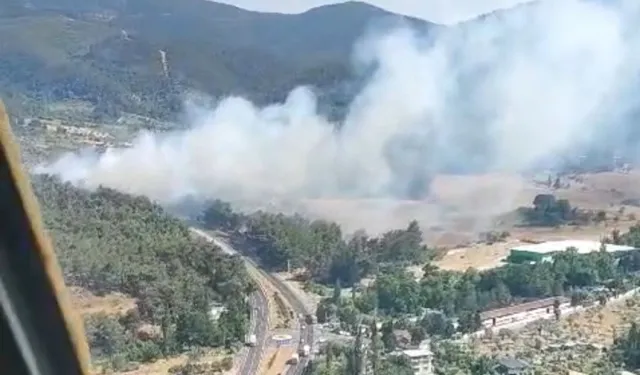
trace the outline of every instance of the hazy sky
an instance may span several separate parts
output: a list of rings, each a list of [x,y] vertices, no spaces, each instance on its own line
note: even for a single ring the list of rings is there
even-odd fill
[[[519,3],[527,2],[529,0],[370,0],[366,2],[390,11],[413,16],[440,23],[452,23],[471,18],[479,14],[502,8],[507,8]],[[230,4],[247,9],[259,11],[267,11],[287,13],[296,13],[305,11],[311,8],[341,1],[321,0],[283,0],[279,1],[255,0],[214,0],[218,2]]]

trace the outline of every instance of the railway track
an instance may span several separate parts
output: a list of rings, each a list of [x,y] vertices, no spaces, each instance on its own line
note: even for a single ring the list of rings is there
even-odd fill
[[[263,270],[258,263],[249,257],[242,255],[230,244],[210,234],[195,228],[191,228],[195,233],[205,238],[209,238],[226,252],[232,254],[236,254],[242,256],[253,279],[260,285],[265,281],[269,284],[272,290],[277,291],[294,312],[294,318],[300,318],[300,327],[304,326],[300,333],[301,340],[299,346],[306,344],[313,346],[314,333],[313,328],[313,324],[306,324],[305,317],[313,313],[307,309],[304,303],[291,289],[287,284],[275,276]],[[301,357],[298,364],[290,366],[286,372],[286,375],[301,375],[304,371],[310,358],[308,357]],[[245,364],[240,373],[243,375],[258,375],[259,365],[252,362],[251,366]],[[263,355],[268,332],[266,330],[263,338],[258,337],[259,349],[260,355],[257,361],[259,362]],[[268,297],[265,298],[267,302],[263,302],[266,316],[269,316],[269,311]],[[261,287],[261,294],[266,295],[266,288]]]
[[[259,371],[265,349],[267,345],[268,334],[270,330],[269,298],[265,286],[264,288],[263,273],[246,257],[242,256],[247,267],[247,270],[250,276],[258,286],[258,290],[254,294],[250,300],[252,310],[251,315],[255,324],[251,333],[256,334],[256,345],[249,348],[246,354],[241,358],[238,373],[240,375],[257,375]],[[226,253],[232,255],[241,255],[227,243],[206,232],[196,228],[191,228],[191,231],[202,238],[214,243]]]
[[[313,313],[307,309],[303,301],[281,280],[275,276],[260,269],[256,262],[248,258],[248,262],[252,263],[270,282],[272,286],[276,289],[289,304],[297,317],[302,317],[300,324],[302,325],[306,316]],[[301,357],[299,364],[290,366],[285,375],[301,375],[308,364],[309,357]],[[303,339],[304,343],[313,346],[314,333],[313,330],[313,325],[304,323],[304,329],[301,329],[300,338]]]

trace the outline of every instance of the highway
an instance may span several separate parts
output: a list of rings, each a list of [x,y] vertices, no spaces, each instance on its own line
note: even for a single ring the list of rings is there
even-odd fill
[[[271,274],[265,273],[265,275],[286,301],[288,301],[294,312],[298,316],[302,315],[302,319],[299,323],[304,325],[305,329],[300,331],[300,338],[304,338],[304,344],[309,344],[313,350],[313,325],[304,323],[304,317],[308,314],[312,314],[294,292],[281,280]],[[309,357],[301,357],[298,365],[290,366],[285,375],[298,375],[302,374],[309,360]]]
[[[297,317],[302,316],[299,322],[300,325],[304,325],[304,329],[301,329],[300,336],[304,341],[304,344],[300,343],[299,347],[305,344],[310,345],[313,353],[313,325],[304,322],[306,316],[314,313],[308,310],[303,302],[283,281],[271,274],[262,270],[258,264],[248,257],[242,255],[230,245],[226,242],[203,231],[195,228],[190,228],[194,233],[213,242],[225,252],[232,255],[240,255],[247,264],[249,268],[259,272],[280,294],[290,305]],[[261,361],[266,343],[268,332],[267,322],[268,318],[268,298],[261,290],[256,297],[251,299],[253,303],[252,309],[257,309],[255,334],[257,338],[257,345],[251,349],[242,363],[239,374],[244,375],[257,375],[258,368]],[[304,371],[309,360],[309,357],[301,357],[299,363],[288,368],[286,375],[301,375]]]
[[[313,348],[313,325],[307,324],[304,321],[304,317],[312,312],[308,311],[303,302],[298,297],[283,281],[269,273],[262,270],[256,262],[245,256],[245,260],[261,273],[290,305],[297,317],[302,315],[302,320],[299,321],[299,324],[304,324],[305,329],[300,331],[300,338],[304,338],[304,344],[309,344]],[[286,375],[298,375],[302,374],[308,362],[309,357],[301,357],[299,363],[288,368]]]
[[[238,375],[257,375],[267,341],[268,337],[268,313],[268,298],[260,288],[250,296],[251,318],[252,323],[250,333],[256,334],[256,345],[252,347],[248,347],[246,352],[240,360],[240,365],[238,371]],[[225,242],[203,231],[196,228],[191,228],[192,232],[205,239],[216,244],[221,250],[230,255],[240,255],[238,252]],[[243,257],[250,267],[254,267],[252,263],[248,258]]]

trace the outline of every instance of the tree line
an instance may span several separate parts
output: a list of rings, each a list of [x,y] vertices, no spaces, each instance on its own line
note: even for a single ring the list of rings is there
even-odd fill
[[[554,194],[539,194],[534,197],[531,207],[520,207],[515,211],[520,221],[521,225],[528,226],[553,227],[563,225],[580,225],[592,223],[599,223],[605,221],[607,218],[606,212],[601,210],[596,212],[589,210],[580,209],[571,205],[568,199],[558,199]]]
[[[144,197],[128,195],[111,189],[101,188],[91,191],[80,189],[51,176],[37,175],[32,178],[34,189],[41,204],[44,222],[51,236],[67,283],[84,288],[99,295],[118,291],[135,298],[137,307],[123,316],[100,314],[86,318],[88,340],[95,358],[107,359],[116,364],[145,361],[182,352],[197,347],[230,346],[244,338],[248,317],[248,308],[245,298],[253,287],[241,260],[226,255],[213,244],[193,237],[187,226],[165,212],[161,207]],[[210,312],[213,302],[224,305],[224,311],[216,323],[211,319]]]
[[[345,286],[350,286],[375,273],[378,268],[388,265],[403,265],[420,264],[434,258],[436,250],[423,245],[423,234],[417,222],[412,220],[405,229],[392,230],[374,238],[361,230],[347,238],[338,224],[323,220],[310,220],[299,215],[275,214],[261,211],[250,214],[242,214],[234,211],[228,202],[217,200],[207,204],[200,218],[200,222],[206,227],[235,233],[245,241],[245,247],[252,250],[256,257],[268,268],[274,270],[283,270],[288,267],[305,269],[310,279],[316,281],[331,285],[338,281]]]
[[[410,329],[413,340],[417,343],[427,336],[450,337],[457,331],[472,332],[481,328],[480,312],[539,299],[560,296],[569,296],[574,304],[581,304],[589,301],[604,303],[610,297],[610,293],[599,291],[599,287],[604,286],[613,291],[625,291],[637,284],[636,274],[640,268],[640,253],[636,251],[615,255],[604,250],[588,254],[579,254],[576,249],[571,248],[564,252],[555,255],[553,261],[534,264],[507,264],[499,268],[483,271],[470,269],[465,272],[442,270],[429,263],[423,267],[423,277],[417,280],[415,275],[400,267],[390,266],[381,271],[373,284],[352,289],[352,298],[342,298],[341,286],[336,284],[333,295],[322,300],[316,312],[319,321],[338,321],[346,327],[355,327],[363,315],[370,317],[376,312],[388,320],[383,327],[383,344],[388,351],[394,350],[396,345],[392,330],[404,326]],[[640,245],[640,226],[636,226],[623,236],[616,232],[607,240],[636,246]],[[416,324],[404,324],[403,319],[414,316],[421,317]]]
[[[416,221],[411,222],[406,229],[389,231],[378,237],[371,237],[360,231],[346,240],[338,224],[320,220],[311,221],[298,215],[292,216],[262,212],[243,214],[235,212],[228,203],[217,200],[209,203],[199,219],[205,226],[238,233],[249,240],[256,256],[272,269],[283,269],[289,264],[293,267],[303,266],[313,280],[335,285],[337,289],[352,287],[353,299],[342,299],[339,291],[322,301],[317,312],[319,320],[337,319],[355,324],[360,314],[371,314],[376,308],[380,313],[395,317],[420,314],[427,310],[441,311],[445,317],[456,318],[462,331],[473,331],[479,327],[479,312],[542,298],[564,295],[573,297],[576,301],[584,299],[584,295],[589,288],[605,284],[616,289],[629,288],[628,276],[640,269],[640,252],[632,252],[615,255],[602,249],[591,254],[579,254],[575,248],[555,255],[553,261],[534,264],[507,264],[499,268],[483,271],[471,269],[464,272],[441,270],[430,262],[437,252],[422,244],[422,233]],[[561,218],[577,217],[578,213],[569,203],[551,196],[537,196],[532,209],[542,217]],[[633,227],[625,234],[615,231],[604,241],[640,247],[640,227]],[[422,279],[418,279],[406,270],[407,265],[425,263]],[[367,288],[358,284],[366,276],[375,276],[375,282]],[[451,332],[449,326],[437,323],[439,331]],[[426,321],[425,326],[434,325]]]

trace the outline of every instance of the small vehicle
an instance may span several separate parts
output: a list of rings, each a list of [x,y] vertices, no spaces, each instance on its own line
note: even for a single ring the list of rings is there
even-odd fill
[[[290,359],[288,360],[288,364],[293,365],[295,365],[299,363],[299,355],[298,353],[294,353]]]
[[[303,346],[300,351],[300,355],[303,357],[305,357],[309,356],[310,352],[310,346],[307,344]]]
[[[246,342],[245,342],[247,346],[256,346],[257,340],[256,335],[254,334],[250,334],[252,335],[248,335]]]

